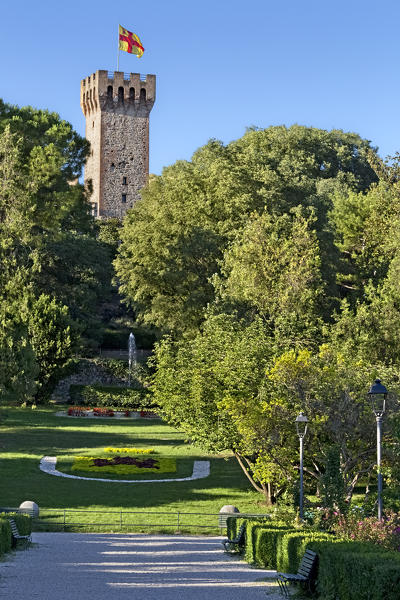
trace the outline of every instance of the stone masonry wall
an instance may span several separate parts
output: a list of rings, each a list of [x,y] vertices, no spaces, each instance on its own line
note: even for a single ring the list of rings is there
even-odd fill
[[[148,176],[148,153],[149,119],[145,117],[137,117],[133,118],[129,115],[123,115],[107,112],[103,112],[102,117],[102,162],[100,171],[101,185],[101,205],[100,214],[105,217],[117,216],[122,217],[126,212],[140,197],[140,190],[146,185]]]
[[[149,167],[149,114],[154,104],[156,80],[155,75],[142,76],[136,73],[126,74],[119,72],[110,73],[100,70],[81,81],[81,106],[86,119],[86,137],[91,144],[91,152],[85,168],[85,183],[92,180],[93,192],[90,200],[96,207],[96,216],[122,218],[126,212],[140,197],[140,191],[147,182]]]
[[[99,365],[89,359],[82,359],[76,372],[60,381],[59,381],[52,394],[51,398],[54,403],[65,403],[70,400],[69,391],[71,385],[92,385],[96,384],[103,385],[118,385],[125,386],[127,385],[127,381],[112,375]]]

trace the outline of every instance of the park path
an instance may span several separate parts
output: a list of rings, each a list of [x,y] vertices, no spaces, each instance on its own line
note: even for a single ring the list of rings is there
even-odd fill
[[[33,533],[33,546],[27,549],[8,554],[0,564],[0,597],[15,600],[232,600],[279,600],[278,587],[273,579],[274,571],[254,569],[245,563],[222,552],[221,537],[168,535],[116,534]]]

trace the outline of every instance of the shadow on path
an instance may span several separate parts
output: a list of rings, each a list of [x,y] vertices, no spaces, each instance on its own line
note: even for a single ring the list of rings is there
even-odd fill
[[[280,598],[277,584],[273,579],[275,572],[252,568],[247,564],[222,552],[221,537],[180,536],[133,534],[81,534],[59,533],[33,533],[33,547],[7,555],[6,562],[0,563],[0,596],[17,600],[129,600],[223,600],[276,600]]]

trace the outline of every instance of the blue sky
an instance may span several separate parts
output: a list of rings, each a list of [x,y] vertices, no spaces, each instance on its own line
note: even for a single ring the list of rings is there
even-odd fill
[[[195,150],[213,137],[228,142],[241,136],[247,126],[289,125],[296,123],[328,129],[337,128],[358,133],[373,142],[383,157],[400,150],[400,42],[399,38],[400,2],[393,0],[337,0],[328,3],[314,0],[241,0],[165,0],[129,1],[91,0],[60,2],[19,0],[2,5],[0,27],[1,84],[0,95],[5,101],[22,106],[27,104],[56,111],[84,135],[84,118],[79,105],[80,80],[98,69],[117,70],[117,29],[119,23],[139,35],[146,50],[142,59],[120,52],[120,70],[127,72],[155,73],[157,77],[157,100],[150,117],[150,172],[160,173],[163,167],[180,159],[189,159]]]

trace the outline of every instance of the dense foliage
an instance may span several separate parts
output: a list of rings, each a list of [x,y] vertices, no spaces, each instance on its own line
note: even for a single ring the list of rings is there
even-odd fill
[[[0,356],[0,395],[27,402],[46,397],[57,377],[57,373],[74,353],[83,346],[94,346],[98,340],[96,311],[108,291],[111,281],[111,252],[106,244],[98,241],[85,189],[78,181],[88,150],[88,143],[56,114],[27,107],[23,109],[0,102]]]
[[[151,179],[142,199],[127,216],[121,234],[122,242],[116,264],[122,292],[144,321],[154,324],[166,331],[179,332],[195,330],[204,319],[204,308],[217,297],[211,278],[216,274],[227,273],[239,251],[232,250],[228,263],[224,268],[224,253],[233,244],[246,244],[246,261],[252,260],[259,235],[269,227],[276,240],[290,236],[290,228],[299,237],[303,229],[310,229],[304,242],[306,253],[312,251],[317,236],[321,254],[310,258],[298,280],[313,278],[313,270],[321,260],[321,279],[329,296],[335,291],[338,252],[334,251],[333,232],[328,223],[328,212],[332,207],[333,193],[362,192],[377,178],[367,159],[368,152],[372,152],[369,143],[354,134],[295,126],[288,128],[282,126],[261,130],[250,130],[242,138],[227,145],[213,140],[196,152],[190,162],[180,161],[164,170],[161,176]],[[272,261],[267,281],[284,262],[288,251],[284,247]],[[286,283],[296,266],[296,255],[275,290]],[[232,276],[232,286],[245,265],[241,263]],[[291,224],[289,216],[293,208],[300,222]],[[256,219],[254,225],[241,236],[250,219]],[[258,264],[250,274],[250,283],[257,274]],[[275,218],[283,216],[282,222],[274,228]],[[269,242],[265,237],[264,251],[268,252]],[[300,238],[296,254],[302,251]],[[316,219],[314,235],[312,218]],[[257,225],[257,217],[263,219]]]
[[[294,427],[295,415],[302,409],[311,421],[306,443],[306,483],[315,482],[314,490],[322,490],[332,506],[349,499],[360,477],[372,476],[375,460],[375,423],[365,395],[369,384],[379,374],[393,392],[399,387],[400,316],[398,291],[400,211],[399,167],[396,160],[391,164],[382,163],[369,143],[355,134],[295,126],[248,131],[242,138],[226,145],[213,140],[197,151],[190,162],[179,161],[151,179],[141,201],[130,212],[121,231],[122,242],[115,263],[122,293],[143,321],[163,329],[166,335],[155,352],[154,396],[168,421],[183,428],[191,439],[211,451],[232,450],[252,484],[272,503],[297,476],[298,441]],[[325,473],[330,446],[337,445],[340,461],[338,473],[345,489],[340,498],[332,494],[333,474]],[[389,406],[392,414],[398,409],[393,397]]]

